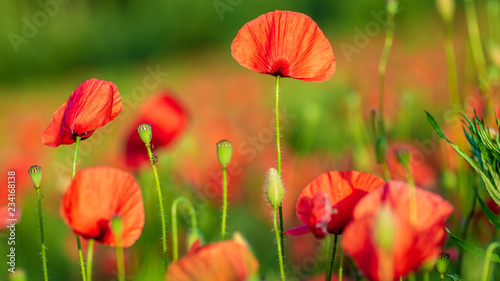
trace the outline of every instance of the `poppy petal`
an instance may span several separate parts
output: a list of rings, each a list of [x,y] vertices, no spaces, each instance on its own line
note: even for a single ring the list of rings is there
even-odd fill
[[[332,205],[332,210],[330,221],[328,224],[328,232],[337,234],[341,233],[346,224],[351,220],[354,208],[359,200],[369,192],[374,190],[382,185],[384,181],[378,177],[370,174],[354,171],[333,171],[322,174],[306,186],[299,196],[296,205],[296,215],[302,222],[310,227],[317,238],[321,238],[325,236],[317,232],[316,219],[310,220],[316,216],[317,208],[314,208],[314,199],[317,194],[324,193],[328,195],[328,198]]]
[[[302,235],[308,233],[312,232],[311,231],[310,227],[307,225],[303,224],[292,228],[283,233],[286,235],[297,236]]]
[[[94,239],[101,243],[116,246],[116,240],[109,226],[109,222],[113,217],[118,216],[123,220],[121,243],[123,247],[128,247],[134,244],[136,240],[140,237],[144,223],[144,211],[141,192],[140,188],[131,174],[122,171],[114,168],[106,167],[94,167],[79,171],[65,193],[62,199],[60,210],[61,215],[65,221],[73,230],[77,234],[88,239]]]
[[[232,42],[231,49],[233,58],[244,67],[261,73],[284,77],[288,77],[311,82],[319,82],[328,80],[336,71],[336,62],[331,45],[317,25],[311,18],[301,13],[286,11],[275,11],[260,16],[244,25]]]
[[[115,84],[111,82],[95,79],[90,79],[79,85],[69,98],[54,114],[51,122],[47,128],[42,134],[42,142],[47,145],[56,147],[62,144],[70,144],[75,142],[77,135],[84,139],[91,136],[95,130],[105,125],[116,117],[121,112],[122,108],[121,97]]]

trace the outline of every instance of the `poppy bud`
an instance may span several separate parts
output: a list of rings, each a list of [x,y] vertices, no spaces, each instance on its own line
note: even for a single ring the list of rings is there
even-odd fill
[[[444,21],[449,22],[453,19],[455,8],[455,0],[437,0],[436,3],[438,12],[439,12]]]
[[[222,166],[224,168],[226,168],[229,163],[231,159],[232,153],[232,142],[231,142],[227,140],[222,140],[217,143],[217,155],[219,162]]]
[[[41,167],[37,165],[34,165],[29,168],[28,172],[30,176],[32,181],[37,189],[38,188],[39,188],[42,178],[42,169]]]
[[[191,249],[192,245],[198,240],[202,241],[201,242],[201,244],[203,244],[203,240],[202,235],[198,228],[194,228],[189,230],[187,241],[188,243],[188,249]]]
[[[408,149],[404,148],[399,148],[395,151],[395,155],[396,157],[398,162],[406,168],[410,167],[409,166],[410,160],[410,155]]]
[[[388,0],[387,6],[387,10],[389,14],[394,15],[398,12],[398,1],[396,0]]]
[[[444,275],[446,272],[448,268],[450,261],[450,254],[443,252],[441,252],[438,257],[438,259],[436,263],[436,268],[437,270],[440,275],[441,279],[444,279]]]
[[[150,144],[152,137],[152,133],[151,126],[148,124],[144,123],[140,125],[139,125],[137,129],[138,132],[141,139],[146,145],[150,145]]]
[[[390,251],[392,248],[395,235],[396,226],[393,212],[389,208],[382,206],[375,220],[375,234],[376,240],[379,246],[386,251]]]
[[[118,216],[114,216],[110,221],[110,225],[113,232],[115,236],[119,237],[121,236],[122,228],[122,219]]]
[[[375,146],[376,160],[378,164],[381,164],[385,162],[386,157],[387,145],[387,141],[385,137],[384,136],[380,136],[376,138]]]
[[[284,189],[283,184],[279,175],[276,169],[272,168],[268,171],[267,185],[266,190],[268,199],[270,203],[273,207],[278,207],[281,203],[284,197]]]

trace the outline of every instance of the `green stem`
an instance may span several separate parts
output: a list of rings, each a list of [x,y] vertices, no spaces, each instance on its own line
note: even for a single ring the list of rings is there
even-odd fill
[[[337,240],[339,235],[338,234],[334,234],[334,240],[332,248],[332,255],[330,265],[328,269],[325,281],[330,281],[332,277],[333,268],[334,264],[335,254],[336,256]]]
[[[458,78],[456,65],[455,54],[452,36],[453,32],[453,26],[451,21],[445,21],[445,39],[444,46],[446,57],[448,73],[448,80],[450,96],[453,111],[455,114],[459,112],[462,107],[459,94],[458,85]]]
[[[408,277],[408,281],[416,281],[415,273],[411,272],[412,273],[409,273]]]
[[[384,161],[381,165],[382,165],[382,166],[384,177],[384,178],[386,181],[390,181],[391,179],[390,171],[389,171],[385,158]]]
[[[160,211],[160,215],[162,228],[162,240],[163,254],[164,270],[167,270],[168,264],[167,250],[166,237],[166,233],[165,214],[163,204],[163,200],[158,174],[157,168],[155,164],[153,155],[151,150],[151,146],[150,144],[146,144],[146,146],[148,154],[152,168],[155,180],[158,198]]]
[[[491,257],[494,249],[498,247],[500,247],[500,242],[494,242],[490,244],[487,249],[485,262],[483,271],[482,280],[483,281],[487,281],[488,279]]]
[[[118,242],[116,248],[117,264],[119,281],[125,281],[125,270],[123,254],[123,249],[120,245],[120,242]]]
[[[423,275],[423,280],[426,281],[430,281],[430,274],[429,270],[424,270]]]
[[[415,224],[417,220],[417,212],[416,193],[416,189],[414,179],[411,171],[409,167],[410,166],[406,166],[407,178],[410,189],[409,191],[410,205],[410,220],[412,224]]]
[[[388,11],[387,15],[386,28],[386,33],[382,55],[379,67],[380,96],[379,105],[380,122],[379,127],[381,135],[385,135],[384,114],[384,102],[385,82],[385,78],[387,62],[389,53],[392,46],[394,30],[394,14]]]
[[[189,212],[190,210],[191,220],[191,228],[196,230],[197,226],[196,213],[195,214],[194,208],[190,201],[183,197],[179,197],[173,202],[171,210],[172,218],[172,230],[173,252],[173,260],[174,262],[178,260],[178,242],[177,219],[177,208],[179,203],[184,202],[188,207]]]
[[[343,267],[343,265],[344,251],[342,247],[340,247],[340,261],[339,270],[338,281],[342,281]]]
[[[467,239],[468,229],[473,216],[475,211],[477,199],[476,190],[477,187],[472,189],[474,193],[472,197],[471,195],[471,208],[464,221],[461,235],[461,239],[465,241]],[[457,266],[457,274],[461,276],[463,256],[464,252],[462,248],[459,248],[459,256]],[[475,178],[478,180],[479,176]]]
[[[37,195],[38,210],[40,229],[41,244],[42,254],[43,269],[44,275],[44,281],[48,281],[47,267],[46,262],[46,253],[44,235],[43,215],[42,213],[41,196],[40,187],[36,185]]]
[[[89,239],[88,245],[87,256],[87,280],[90,281],[92,280],[92,269],[93,251],[94,239]]]
[[[278,173],[280,177],[282,172],[281,165],[281,155],[280,140],[279,117],[279,88],[280,76],[276,76],[275,93],[275,114],[276,136],[277,159]],[[281,259],[284,259],[284,249],[283,218],[282,203],[280,203],[279,208],[279,217],[280,225],[279,234],[281,239],[280,240],[282,250],[282,254]]]
[[[80,263],[82,278],[83,281],[87,281],[85,270],[85,264],[84,262],[82,250],[80,238],[78,234],[76,234],[76,238]],[[72,168],[72,180],[74,179],[76,172],[76,165],[78,153],[79,143],[82,137],[78,136],[76,138],[75,145],[73,161]]]
[[[223,212],[222,216],[221,233],[221,241],[224,240],[226,231],[226,227],[227,207],[227,168],[225,167],[222,168],[223,178]]]
[[[478,77],[479,82],[481,91],[484,97],[485,96],[489,95],[489,86],[488,77],[485,59],[480,34],[474,1],[475,0],[464,0],[464,4],[465,8],[467,25],[469,34],[469,39]]]
[[[277,245],[278,249],[279,261],[280,268],[281,280],[284,281],[285,279],[284,267],[283,262],[282,247],[281,249],[280,236],[279,231],[277,223],[277,207],[274,207],[273,216],[273,220],[274,228],[276,235]]]

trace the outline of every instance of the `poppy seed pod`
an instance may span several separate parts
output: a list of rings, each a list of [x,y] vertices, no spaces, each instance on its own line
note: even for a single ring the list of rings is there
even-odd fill
[[[138,132],[141,139],[146,145],[150,145],[151,140],[152,138],[152,134],[151,125],[144,123],[137,127],[137,132]]]
[[[404,148],[399,148],[395,151],[395,155],[397,159],[398,162],[406,168],[408,168],[410,163],[410,155],[408,149]]]
[[[385,162],[386,157],[387,145],[387,141],[385,137],[383,136],[378,136],[375,143],[375,148],[376,160],[378,164],[381,164]]]
[[[376,239],[378,244],[383,250],[388,251],[392,249],[394,238],[396,230],[396,225],[395,218],[393,212],[389,208],[385,207],[381,207],[381,208],[375,220],[375,231]]]
[[[444,278],[444,274],[445,274],[448,268],[450,261],[450,254],[443,252],[441,252],[438,257],[438,259],[436,263],[436,268],[442,279]]]
[[[268,173],[266,191],[268,199],[270,203],[273,207],[278,207],[281,203],[283,201],[284,195],[284,189],[283,184],[279,175],[276,169],[272,168],[268,170]]]
[[[232,156],[232,142],[231,142],[227,140],[222,140],[217,143],[217,155],[219,162],[222,166],[224,168],[226,168],[230,161]]]
[[[439,12],[444,21],[449,22],[451,22],[454,16],[455,8],[455,0],[437,0],[436,3],[438,12]]]
[[[37,165],[34,165],[29,168],[28,172],[30,176],[32,181],[36,188],[38,188],[40,185],[42,178],[42,169],[41,167]]]
[[[122,229],[122,219],[118,216],[116,216],[111,219],[110,224],[112,230],[115,236],[119,237],[121,235]]]

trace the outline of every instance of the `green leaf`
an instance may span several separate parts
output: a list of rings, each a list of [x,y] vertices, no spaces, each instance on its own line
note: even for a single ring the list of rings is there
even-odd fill
[[[464,279],[459,276],[460,275],[454,274],[450,275],[450,274],[445,275],[454,281],[463,281]]]
[[[468,154],[463,151],[455,144],[448,139],[444,134],[436,120],[426,111],[429,123],[431,124],[438,135],[449,143],[452,147],[472,168],[478,172],[482,179],[485,184],[487,190],[490,195],[495,202],[500,206],[500,193],[497,188],[490,180],[487,174],[485,174],[479,166]]]
[[[500,219],[497,215],[492,212],[480,197],[479,194],[477,197],[483,211],[487,217],[488,219],[496,228],[500,228]]]
[[[483,249],[472,245],[452,234],[449,229],[445,227],[445,229],[453,240],[463,249],[467,252],[480,257],[486,257],[486,251]],[[491,259],[491,261],[498,263],[500,263],[500,257],[496,254],[492,254]]]

